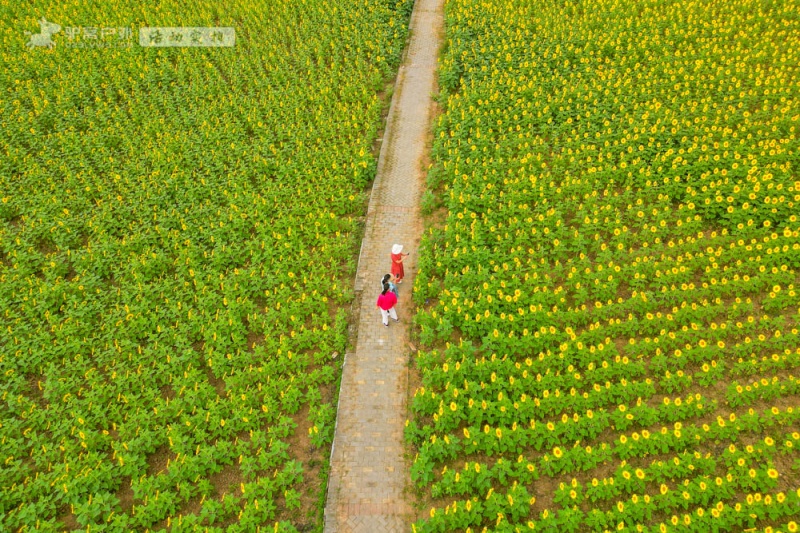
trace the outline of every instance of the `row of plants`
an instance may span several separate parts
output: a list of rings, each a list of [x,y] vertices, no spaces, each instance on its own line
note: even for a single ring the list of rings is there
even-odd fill
[[[717,1],[700,6],[678,0],[603,0],[594,3],[517,0],[489,5],[471,0],[454,0],[446,6],[446,44],[440,60],[440,102],[444,108],[435,129],[425,208],[443,210],[424,234],[414,292],[418,310],[415,320],[421,346],[415,358],[420,384],[414,393],[405,435],[413,451],[412,480],[425,507],[414,524],[415,531],[736,531],[748,528],[797,529],[798,359],[800,239],[800,183],[797,172],[800,89],[795,50],[786,40],[800,37],[796,3]]]
[[[372,149],[385,104],[379,95],[398,64],[405,40],[412,1],[210,2],[203,0],[149,4],[117,0],[96,5],[79,2],[2,5],[0,15],[4,25],[0,105],[0,444],[0,530],[7,531],[297,531],[320,530],[341,362],[347,341],[347,309],[367,185],[377,169]],[[138,29],[145,27],[234,27],[237,40],[232,48],[153,48],[138,46]],[[131,29],[133,46],[122,46],[124,32],[101,37],[108,47],[70,46],[91,38],[86,27]],[[61,26],[50,48],[25,46],[42,17]]]

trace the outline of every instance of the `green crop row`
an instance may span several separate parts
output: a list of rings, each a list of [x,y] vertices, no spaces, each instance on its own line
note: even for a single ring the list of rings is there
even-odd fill
[[[421,384],[414,394],[405,436],[415,451],[411,477],[422,499],[432,502],[413,525],[417,531],[735,531],[750,527],[797,528],[798,454],[792,435],[797,434],[800,303],[800,178],[798,174],[800,103],[799,38],[798,2],[718,0],[700,5],[681,0],[509,1],[488,4],[470,0],[454,0],[446,6],[446,46],[439,63],[442,113],[435,129],[425,206],[443,211],[423,236],[415,293],[420,349],[415,358]]]
[[[347,341],[347,309],[367,186],[377,167],[372,148],[386,103],[378,96],[396,69],[406,37],[411,1],[171,1],[150,3],[117,0],[100,3],[74,1],[1,4],[0,194],[0,531],[193,531],[320,530],[341,360]],[[139,30],[145,27],[232,27],[237,34],[234,47],[140,47]],[[50,47],[30,47],[42,18],[61,26]]]

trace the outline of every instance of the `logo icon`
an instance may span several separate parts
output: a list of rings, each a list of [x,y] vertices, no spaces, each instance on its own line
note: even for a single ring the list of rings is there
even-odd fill
[[[27,48],[42,47],[54,48],[56,43],[52,41],[51,36],[61,31],[61,26],[57,24],[49,22],[43,17],[39,21],[40,33],[34,34],[25,30],[25,34],[30,36],[29,40],[26,44]]]

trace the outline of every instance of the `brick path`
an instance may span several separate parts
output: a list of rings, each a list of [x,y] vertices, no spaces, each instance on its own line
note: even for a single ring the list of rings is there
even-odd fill
[[[411,38],[405,59],[399,71],[379,158],[377,175],[371,195],[355,286],[360,302],[357,349],[346,356],[341,385],[336,432],[331,457],[331,469],[325,513],[324,533],[373,533],[409,531],[412,511],[403,492],[408,482],[408,466],[403,457],[403,431],[406,415],[408,358],[407,333],[413,311],[410,295],[414,278],[421,225],[418,204],[424,181],[422,159],[430,129],[431,95],[435,89],[435,74],[443,17],[443,0],[417,0],[411,17]],[[397,308],[400,321],[384,328],[374,303],[379,291],[379,278],[390,270],[390,250],[393,243],[402,243],[411,254],[405,262],[405,282],[399,286],[400,298]]]

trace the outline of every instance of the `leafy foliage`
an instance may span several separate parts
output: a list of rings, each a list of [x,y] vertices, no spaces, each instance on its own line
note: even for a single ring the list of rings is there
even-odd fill
[[[430,186],[437,186],[448,210],[447,222],[424,237],[415,300],[437,299],[415,317],[424,347],[416,357],[423,384],[415,393],[405,436],[417,449],[411,480],[435,502],[429,514],[415,524],[415,531],[735,531],[755,526],[796,527],[800,498],[796,456],[799,336],[800,180],[797,174],[800,79],[797,67],[800,21],[797,2],[719,0],[701,5],[672,0],[548,1],[515,0],[496,3],[457,0],[447,3],[447,43],[439,71],[446,111],[438,121]]]
[[[313,479],[290,442],[327,450],[332,440],[339,365],[330,355],[345,348],[347,302],[364,187],[373,177],[376,162],[370,152],[384,106],[376,94],[397,65],[406,35],[410,1],[171,2],[5,2],[0,10],[4,28],[0,105],[0,393],[0,530],[119,530],[252,530],[261,525],[287,532],[320,518],[301,514],[308,484],[320,492],[325,480]],[[23,32],[43,16],[65,27],[133,27],[154,26],[234,26],[238,36],[234,48],[68,48],[63,33],[54,36],[55,49],[26,49]]]

